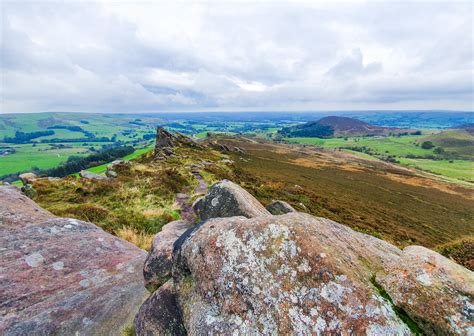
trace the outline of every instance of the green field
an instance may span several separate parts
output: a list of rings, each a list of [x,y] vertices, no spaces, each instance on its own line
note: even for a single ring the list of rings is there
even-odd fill
[[[474,162],[466,160],[439,160],[439,161],[420,159],[414,159],[400,158],[400,163],[406,165],[410,166],[426,171],[434,173],[440,175],[454,178],[463,180],[474,183]]]
[[[352,153],[360,157],[371,159],[385,159],[390,156],[400,164],[426,171],[450,178],[470,182],[474,182],[474,165],[472,153],[472,146],[468,146],[471,138],[467,135],[452,131],[430,135],[406,136],[398,137],[394,136],[382,137],[367,137],[333,138],[326,139],[316,138],[286,138],[287,141],[297,143],[317,146],[322,148],[343,149]],[[430,156],[437,157],[435,147],[430,149],[424,149],[419,145],[425,141],[431,141],[436,145],[444,145],[447,151],[454,153],[458,153],[463,158],[471,158],[464,160],[438,160],[408,157],[406,156],[420,156],[418,157]]]
[[[20,171],[28,171],[33,167],[37,167],[43,169],[54,167],[67,160],[71,156],[83,156],[89,154],[87,147],[78,147],[58,149],[50,149],[49,144],[39,144],[34,147],[30,144],[18,145],[9,145],[9,147],[15,148],[16,152],[13,154],[7,155],[0,157],[0,176],[13,173]]]
[[[126,156],[121,159],[126,161],[133,160],[148,152],[149,152],[154,149],[154,146],[151,146],[147,147],[135,150],[133,153]],[[105,164],[103,164],[98,166],[87,169],[87,171],[92,172],[97,174],[101,174],[105,172],[109,163]]]

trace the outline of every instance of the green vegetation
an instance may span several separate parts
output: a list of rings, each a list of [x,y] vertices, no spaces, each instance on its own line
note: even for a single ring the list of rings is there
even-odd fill
[[[313,145],[319,147],[349,151],[364,158],[375,158],[412,167],[450,178],[474,183],[474,139],[471,146],[468,136],[459,132],[451,131],[425,136],[421,135],[376,137],[353,137],[324,139],[316,138],[286,138],[287,141],[303,144]],[[459,156],[463,159],[455,159]]]
[[[155,160],[151,148],[147,147],[123,158],[133,160],[131,167],[117,167],[118,178],[103,180],[80,179],[76,176],[70,176],[56,180],[38,180],[33,185],[38,195],[33,199],[46,209],[59,216],[70,217],[93,222],[107,231],[129,241],[142,248],[149,249],[154,235],[159,232],[164,224],[180,218],[179,208],[176,204],[176,194],[192,190],[197,181],[186,166],[202,159],[213,161],[217,161],[220,157],[212,150],[194,148],[180,148],[174,149],[183,157],[171,157],[164,160]]]
[[[459,264],[473,271],[474,271],[474,236],[469,236],[439,246],[435,249],[441,254],[456,261]]]
[[[404,309],[394,304],[390,296],[380,284],[376,280],[375,274],[371,279],[372,284],[381,296],[391,305],[393,310],[398,317],[406,324],[413,334],[418,335],[424,335],[422,330],[413,319],[411,319]]]
[[[429,177],[424,177],[400,168],[388,166],[379,160],[363,161],[340,152],[333,153],[319,150],[313,147],[304,148],[272,143],[255,143],[221,136],[219,142],[232,148],[236,146],[244,149],[246,153],[241,161],[239,154],[232,154],[235,163],[233,169],[224,171],[212,166],[206,169],[220,179],[226,178],[238,183],[263,203],[267,204],[276,199],[287,201],[297,210],[328,218],[347,225],[355,229],[389,241],[401,247],[416,244],[431,247],[474,234],[474,218],[472,196],[472,189],[456,184],[448,184]]]
[[[57,167],[41,172],[40,175],[44,174],[44,175],[48,176],[57,177],[62,177],[73,174],[79,172],[84,169],[94,167],[101,164],[108,163],[116,159],[124,157],[127,155],[131,155],[134,151],[133,147],[117,147],[109,149],[84,157],[75,157],[73,156],[69,157],[67,161]]]

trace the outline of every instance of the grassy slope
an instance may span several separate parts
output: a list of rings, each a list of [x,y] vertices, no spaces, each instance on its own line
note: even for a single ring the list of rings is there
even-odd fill
[[[287,201],[298,209],[335,220],[358,230],[386,239],[400,246],[411,244],[419,244],[430,247],[457,239],[466,235],[474,235],[474,203],[472,199],[472,189],[446,184],[414,175],[406,171],[384,167],[378,161],[355,162],[351,163],[346,160],[331,161],[332,154],[326,155],[309,148],[302,152],[298,149],[284,151],[283,147],[272,145],[260,145],[239,142],[231,144],[247,149],[246,161],[235,157],[237,171],[233,174],[222,173],[221,178],[230,178],[240,183],[266,205],[273,199],[282,199]]]
[[[359,147],[368,147],[380,156],[392,155],[397,157],[401,164],[427,171],[444,176],[465,181],[474,182],[473,167],[473,161],[467,160],[454,160],[452,163],[446,160],[409,159],[404,157],[410,154],[420,156],[434,154],[434,149],[423,149],[416,145],[425,141],[432,141],[437,146],[442,146],[448,150],[460,152],[469,157],[474,158],[474,153],[470,154],[473,149],[468,146],[460,145],[451,139],[457,138],[465,140],[469,138],[458,132],[444,132],[427,136],[377,137],[351,138],[346,139],[342,138],[321,139],[319,138],[287,138],[288,141],[303,144],[313,145],[326,148]],[[364,153],[357,153],[356,155],[367,158],[372,157]],[[452,147],[445,147],[447,143],[453,144]]]
[[[165,224],[173,220],[179,219],[180,215],[175,203],[177,192],[190,191],[197,182],[187,167],[191,163],[203,159],[215,161],[221,157],[213,151],[183,148],[176,150],[189,158],[169,158],[163,161],[153,160],[153,154],[148,147],[130,154],[126,159],[134,159],[130,169],[124,168],[119,173],[118,178],[100,181],[83,179],[72,176],[54,181],[40,180],[33,184],[39,195],[35,199],[40,205],[56,215],[81,219],[95,223],[107,231],[131,242],[146,250],[150,248],[152,238],[161,228]],[[206,176],[212,180],[212,176]]]

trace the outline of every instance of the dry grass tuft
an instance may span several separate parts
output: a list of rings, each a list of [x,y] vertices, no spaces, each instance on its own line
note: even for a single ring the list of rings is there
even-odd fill
[[[125,240],[135,245],[144,250],[149,251],[151,247],[154,235],[143,232],[126,227],[123,227],[115,232],[116,236]]]

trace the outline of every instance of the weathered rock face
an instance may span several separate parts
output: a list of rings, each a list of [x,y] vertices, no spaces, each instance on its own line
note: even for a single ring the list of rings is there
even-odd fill
[[[380,335],[407,335],[411,332],[394,311],[390,303],[384,299],[371,282],[374,273],[399,258],[400,251],[392,245],[372,237],[355,232],[344,226],[328,220],[297,213],[251,218],[238,217],[210,219],[197,229],[177,248],[173,268],[173,277],[178,305],[182,314],[183,323],[189,335],[216,334],[259,334],[311,334],[346,333]]]
[[[183,233],[173,244],[172,278],[156,291],[145,303],[135,321],[137,335],[166,335],[186,333],[190,335],[278,334],[291,335],[327,334],[358,335],[409,335],[413,333],[472,335],[474,330],[473,317],[474,278],[473,273],[436,253],[425,248],[413,246],[401,250],[388,243],[329,220],[295,212],[272,216],[249,194],[229,181],[222,181],[212,187],[207,195],[194,205],[205,221]],[[275,212],[288,209],[282,201]],[[164,270],[169,271],[169,263]]]
[[[120,335],[122,328],[132,322],[135,314],[147,293],[144,287],[141,269],[145,258],[145,252],[132,245],[109,234],[92,224],[74,219],[58,218],[39,207],[13,187],[0,185],[0,267],[2,275],[0,282],[0,335]]]
[[[291,206],[291,205],[284,201],[278,200],[276,200],[266,206],[266,208],[271,214],[276,215],[281,215],[286,213],[295,212],[297,211]]]
[[[209,190],[207,195],[202,199],[195,203],[194,208],[201,220],[206,220],[210,218],[240,216],[251,217],[271,215],[256,199],[245,190],[236,184],[226,180],[224,180],[213,185]]]
[[[409,246],[403,250],[400,260],[389,267],[387,273],[379,273],[376,278],[393,300],[395,304],[403,308],[412,319],[428,334],[446,335],[451,334],[470,335],[474,334],[474,273],[435,252],[420,246]]]
[[[38,178],[36,174],[29,172],[31,173],[25,173],[21,174],[18,176],[19,178],[22,182],[25,185],[33,183]]]
[[[82,170],[80,173],[80,175],[82,178],[96,180],[104,180],[108,179],[108,177],[100,175],[91,172],[85,171],[87,170]]]
[[[177,305],[174,287],[171,280],[162,286],[149,297],[141,307],[135,319],[135,330],[138,335],[171,335],[175,336],[186,335],[186,331],[181,321],[180,312]]]
[[[190,138],[183,135],[179,133],[171,133],[167,131],[164,128],[160,127],[157,128],[155,149],[155,157],[159,158],[163,158],[167,156],[174,156],[175,154],[172,148],[178,146],[201,147]]]
[[[172,255],[174,242],[189,228],[190,224],[185,221],[179,220],[166,224],[159,233],[155,236],[152,244],[152,248],[148,255],[144,265],[143,272],[145,282],[145,286],[151,290],[157,288],[166,282],[171,277]]]

